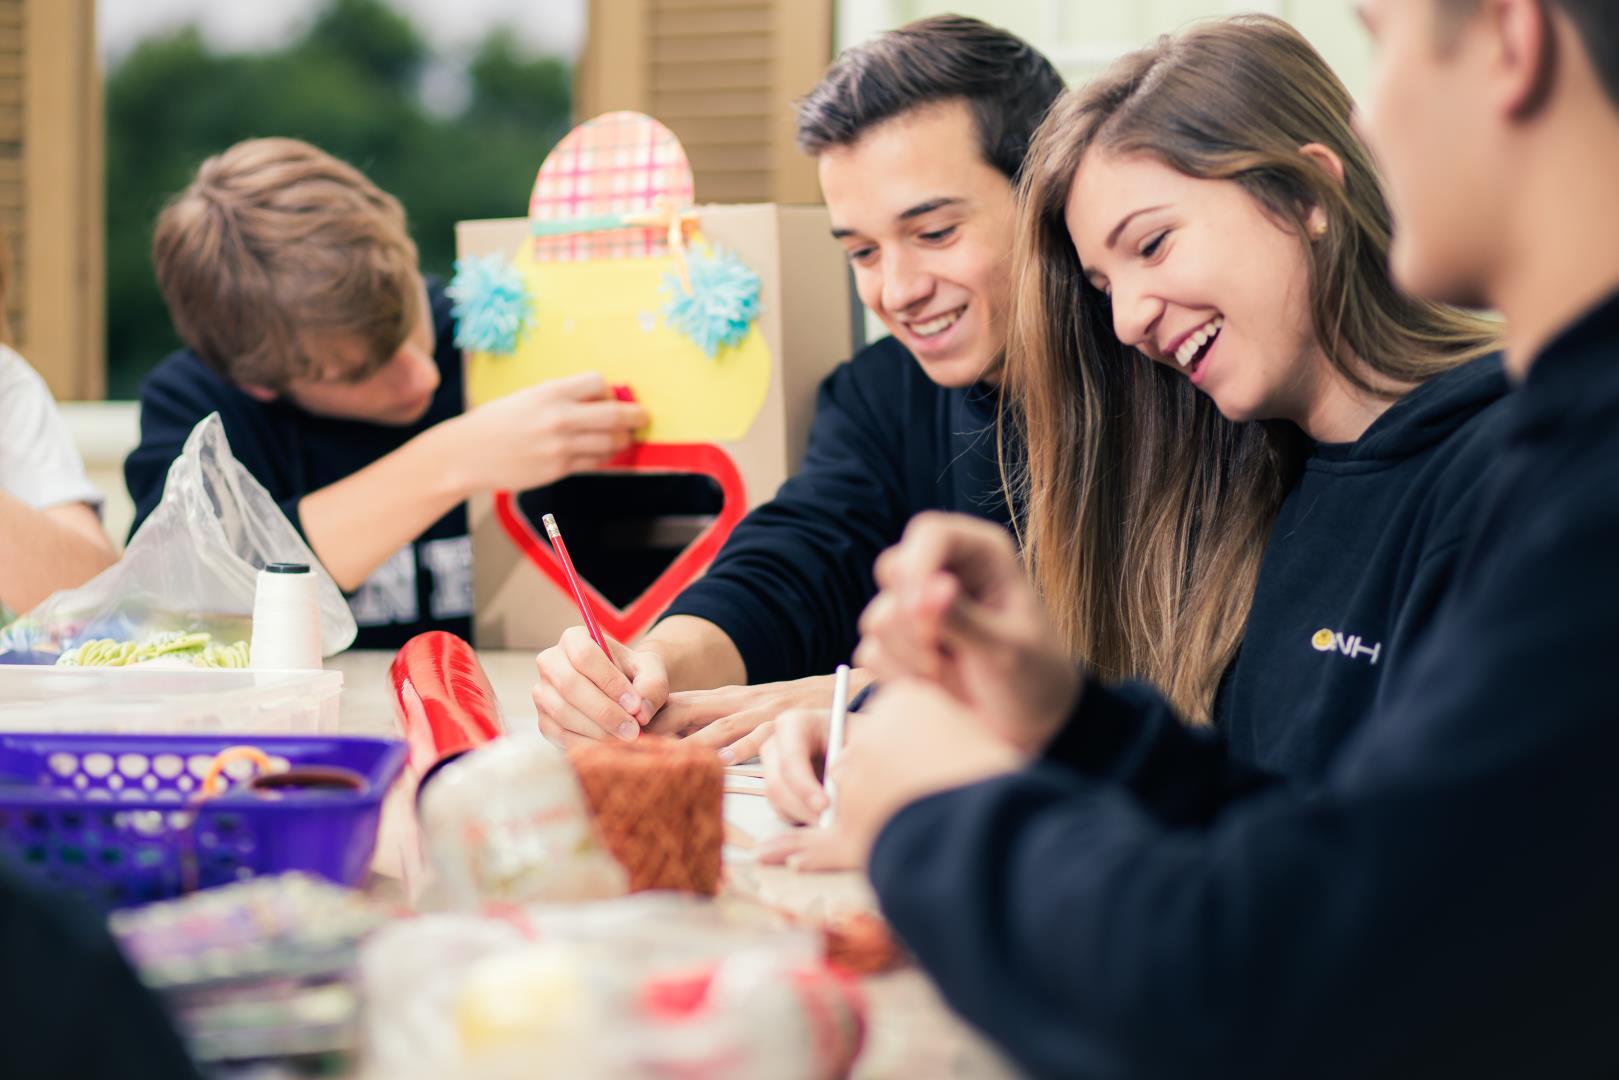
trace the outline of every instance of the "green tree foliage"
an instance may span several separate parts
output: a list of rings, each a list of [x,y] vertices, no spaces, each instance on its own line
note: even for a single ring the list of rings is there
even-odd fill
[[[408,19],[373,0],[334,0],[315,20],[303,44],[306,51],[325,54],[367,72],[378,84],[408,95],[429,54],[428,48]]]
[[[433,63],[448,63],[407,19],[380,0],[330,0],[301,38],[281,48],[253,53],[215,54],[193,28],[143,42],[107,75],[107,347],[110,398],[133,398],[145,373],[178,344],[156,286],[150,259],[151,225],[167,198],[184,187],[202,159],[244,138],[277,135],[303,138],[352,163],[401,200],[407,212],[425,272],[447,276],[454,257],[453,224],[468,218],[522,216],[537,167],[569,126],[570,74],[565,60],[524,54],[504,29],[489,33],[465,67],[471,95],[460,115],[440,116],[425,108],[417,92],[420,77]]]

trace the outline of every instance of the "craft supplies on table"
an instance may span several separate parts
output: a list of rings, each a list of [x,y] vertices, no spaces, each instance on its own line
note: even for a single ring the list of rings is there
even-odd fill
[[[722,926],[791,925],[817,943],[816,955],[831,955],[840,966],[884,972],[858,981],[871,1018],[863,1049],[850,1075],[857,1080],[945,1076],[976,1080],[1011,1080],[1017,1073],[953,1015],[915,966],[889,970],[895,952],[891,934],[871,916],[877,905],[863,874],[807,873],[758,864],[750,850],[727,846],[721,892],[712,902],[725,913]],[[490,914],[424,914],[392,924],[369,940],[364,953],[398,931],[406,936],[391,953],[399,962],[366,981],[366,1032],[392,1041],[369,1043],[357,1080],[495,1080],[530,1080],[542,1066],[547,1075],[590,1077],[587,1068],[571,1069],[558,1047],[548,1047],[544,1057],[514,1055],[503,1073],[485,1059],[476,1071],[444,1056],[459,1046],[454,1020],[459,985],[451,973],[465,971],[473,961],[560,933],[556,917],[573,911],[598,912],[604,925],[621,900],[587,905],[492,905]],[[427,768],[448,752],[482,744],[504,728],[532,733],[533,652],[472,649],[449,634],[424,635],[398,654],[352,651],[333,661],[353,689],[391,687],[390,693],[364,691],[345,697],[342,724],[347,731],[393,731],[401,716]],[[764,799],[756,765],[726,768],[726,784],[755,790],[723,799],[726,821],[761,840],[789,829]],[[422,876],[409,870],[395,879],[374,876],[371,892],[392,898],[423,895],[411,884]],[[413,828],[411,801],[403,791],[389,809]],[[665,943],[695,936],[685,923],[668,924]],[[655,892],[625,898],[623,905],[669,899]],[[638,1012],[616,1019],[611,1040]],[[777,1058],[790,1053],[779,1038],[773,1045]],[[678,1037],[683,1028],[657,1031],[657,1037]],[[476,927],[470,934],[455,931],[455,924]]]
[[[835,819],[836,792],[832,771],[845,743],[849,701],[850,667],[844,663],[836,667],[834,692],[823,772],[827,804],[819,817],[818,824],[823,829],[831,826]]]
[[[870,912],[854,912],[827,919],[820,924],[825,941],[827,963],[855,975],[872,975],[896,969],[907,961],[905,954],[889,925],[879,916]]]
[[[474,910],[483,904],[582,901],[623,895],[628,883],[627,874],[602,843],[593,824],[579,780],[563,755],[536,735],[512,735],[497,740],[446,763],[419,792],[418,811],[430,858],[438,874],[441,902],[455,909]]]
[[[561,534],[560,529],[553,515],[545,514],[542,519],[547,535],[560,563],[567,583],[589,634],[611,664],[613,655],[592,613],[592,608],[583,591],[580,580]]]
[[[353,980],[361,942],[393,914],[360,893],[300,873],[264,876],[179,899],[114,913],[108,922],[115,938],[145,984],[162,997],[194,1056],[204,1062],[259,1060],[351,1053],[358,1045],[359,994]]]
[[[382,800],[404,765],[404,744],[391,740],[323,736],[251,738],[251,744],[273,772],[317,767],[358,777],[359,791],[320,784],[267,789],[252,782],[256,769],[248,759],[234,761],[222,771],[231,782],[218,796],[203,798],[202,787],[223,751],[243,743],[235,736],[0,733],[0,852],[49,883],[102,906],[121,906],[175,896],[187,886],[204,888],[286,870],[308,870],[341,884],[357,884],[366,875],[375,845]]]
[[[397,653],[386,671],[395,728],[409,745],[410,769],[419,784],[425,785],[441,767],[465,753],[498,738],[502,732],[500,703],[475,651],[466,641],[445,631],[432,631],[412,637]],[[525,678],[532,674],[532,656],[525,661]]]
[[[253,668],[269,670],[306,670],[322,668],[321,621],[318,579],[307,563],[271,562],[257,573],[253,612],[251,656]]]
[[[431,915],[387,928],[366,943],[360,963],[369,1006],[366,1024],[377,1074],[400,1080],[451,1075],[470,1080],[534,1075],[536,1061],[551,1075],[622,1078],[700,1076],[717,1080],[818,1080],[845,1075],[864,1039],[864,997],[856,985],[823,965],[816,935],[788,927],[762,909],[712,899],[651,893],[588,905],[532,907],[510,912],[504,920]]]
[[[144,642],[155,634],[204,632],[223,645],[249,639],[258,571],[267,564],[286,559],[309,565],[316,578],[317,606],[323,654],[335,654],[353,642],[357,628],[345,598],[268,492],[232,455],[219,415],[213,413],[196,424],[168,471],[160,503],[131,538],[118,561],[78,588],[58,591],[9,626],[0,626],[0,654],[38,663],[92,639]]]
[[[565,755],[534,735],[502,737],[447,764],[420,790],[419,815],[444,904],[464,911],[486,902],[516,903],[581,901],[657,889],[714,895],[720,884],[724,838],[722,768],[710,750],[648,735],[633,743],[599,742],[576,748]]]
[[[425,1071],[428,1075],[459,1054],[454,1019],[461,975],[481,959],[522,948],[528,940],[517,921],[471,913],[431,913],[389,923],[370,937],[362,951],[359,966],[366,1017],[366,1048],[372,1075],[390,1080]]]
[[[249,644],[239,640],[231,643],[215,642],[208,632],[176,632],[149,635],[141,640],[91,639],[65,651],[55,659],[55,665],[63,667],[128,667],[146,665],[171,667],[182,665],[200,668],[247,668],[249,664]]]
[[[299,734],[336,731],[339,719],[339,700],[344,681],[340,671],[274,672],[226,669],[0,666],[0,731],[41,731],[176,734],[211,733]]]
[[[632,743],[606,741],[577,748],[566,757],[534,735],[498,737],[492,691],[472,649],[451,635],[421,635],[401,649],[391,669],[397,717],[411,748],[413,770],[423,777],[418,792],[419,816],[446,904],[463,909],[485,901],[516,902],[581,899],[649,889],[672,889],[712,894],[718,889],[724,844],[722,767],[712,751],[645,734]]]
[[[630,891],[665,889],[713,895],[719,887],[724,839],[723,814],[723,769],[711,748],[686,744],[667,738],[644,734],[631,744],[610,739],[579,746],[568,751],[568,760],[579,779],[597,829],[610,853],[626,868]]]

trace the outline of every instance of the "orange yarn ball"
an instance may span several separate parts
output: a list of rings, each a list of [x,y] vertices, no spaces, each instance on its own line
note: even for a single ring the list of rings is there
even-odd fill
[[[886,922],[875,914],[862,912],[827,921],[822,928],[828,964],[856,975],[873,975],[896,969],[905,963],[904,952]]]
[[[632,743],[604,741],[573,748],[567,755],[578,777],[602,841],[628,872],[630,892],[665,889],[712,895],[718,890],[722,867],[723,825],[723,768],[711,748],[684,744],[669,738],[644,735]]]

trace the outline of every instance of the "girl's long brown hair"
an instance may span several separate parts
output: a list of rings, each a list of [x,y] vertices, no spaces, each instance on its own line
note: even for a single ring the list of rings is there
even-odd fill
[[[1107,299],[1086,280],[1064,220],[1075,174],[1089,149],[1152,156],[1187,176],[1237,182],[1277,221],[1296,232],[1309,260],[1309,298],[1316,336],[1335,371],[1359,390],[1387,398],[1494,348],[1495,331],[1485,319],[1404,296],[1387,276],[1390,217],[1371,155],[1351,130],[1352,98],[1333,72],[1298,32],[1277,18],[1244,16],[1196,26],[1123,58],[1099,79],[1060,98],[1037,133],[1022,178],[1006,387],[1026,457],[1007,471],[1008,490],[1021,509],[1020,536],[1031,573],[1066,644],[1104,678],[1144,678],[1157,684],[1188,719],[1207,723],[1218,683],[1241,641],[1270,527],[1304,456],[1304,435],[1287,422],[1233,423],[1183,377],[1116,341]],[[1344,163],[1342,183],[1300,150],[1312,142],[1329,147]],[[1306,223],[1313,206],[1327,214],[1327,235],[1311,242]]]

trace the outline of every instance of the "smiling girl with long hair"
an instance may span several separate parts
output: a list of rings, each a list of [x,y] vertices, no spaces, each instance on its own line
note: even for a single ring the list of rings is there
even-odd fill
[[[1384,673],[1401,661],[1444,591],[1484,464],[1494,402],[1506,387],[1493,351],[1497,332],[1487,319],[1403,295],[1389,279],[1390,217],[1372,158],[1352,128],[1350,94],[1303,37],[1279,19],[1247,16],[1203,25],[1127,57],[1101,78],[1061,99],[1042,127],[1025,166],[1008,383],[1028,445],[1027,469],[1015,478],[1027,509],[1022,535],[1027,562],[1064,644],[1101,676],[1155,682],[1185,717],[1201,722],[1271,709],[1277,729],[1232,734],[1268,743],[1303,717],[1329,715],[1336,734],[1368,707]]]

